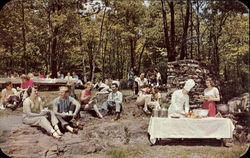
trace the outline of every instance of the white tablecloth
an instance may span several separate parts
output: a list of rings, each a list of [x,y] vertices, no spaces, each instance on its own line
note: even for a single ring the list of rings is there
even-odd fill
[[[233,134],[234,126],[231,120],[227,118],[216,118],[212,117],[204,118],[181,118],[177,119],[173,118],[169,118],[151,117],[149,124],[148,131],[150,135],[150,139],[161,138],[232,138]]]

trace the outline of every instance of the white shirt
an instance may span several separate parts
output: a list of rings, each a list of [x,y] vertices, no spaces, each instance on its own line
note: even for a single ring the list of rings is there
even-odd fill
[[[72,76],[66,76],[65,79],[68,80],[72,80],[73,79]]]
[[[184,113],[185,110],[185,113],[188,113],[189,111],[189,96],[186,94],[182,93],[182,90],[176,90],[172,95],[171,100],[171,104],[168,110],[168,115],[173,114],[177,114]],[[184,105],[185,105],[185,109],[184,110]]]
[[[111,92],[108,96],[108,101],[114,101],[120,104],[122,103],[122,97],[123,97],[121,92],[117,91],[116,93]]]
[[[135,78],[135,80],[138,84],[139,88],[140,87],[147,84],[148,82],[148,81],[145,77],[142,81],[140,77],[136,77],[138,78]]]
[[[211,97],[215,97],[219,95],[219,92],[217,88],[215,87],[214,87],[211,89],[206,88],[204,91],[204,96]]]

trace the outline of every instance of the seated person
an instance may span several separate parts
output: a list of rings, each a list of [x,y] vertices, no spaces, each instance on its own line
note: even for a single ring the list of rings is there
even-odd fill
[[[100,108],[106,112],[107,112],[111,109],[108,108],[115,108],[116,113],[116,117],[115,120],[121,119],[120,118],[121,109],[122,103],[122,97],[123,97],[121,92],[118,91],[118,85],[115,83],[113,83],[111,87],[112,91],[113,92],[109,93],[107,101],[103,103],[102,107]]]
[[[10,108],[15,108],[20,103],[17,90],[14,88],[13,87],[12,82],[10,81],[6,83],[6,88],[2,90],[2,95],[0,108],[3,109],[7,108],[5,107]],[[14,96],[18,98],[16,99],[12,98],[15,97]]]
[[[110,89],[110,87],[106,84],[101,81],[103,80],[101,80],[95,84],[93,88],[98,90],[99,92],[98,93],[100,93],[100,92],[103,93],[109,93]]]
[[[21,88],[17,87],[19,88],[16,89],[20,91],[20,98],[21,96],[23,101],[27,96],[26,90],[30,87],[34,86],[34,82],[32,81],[28,75],[23,75],[25,74],[21,75],[21,81],[22,79]]]
[[[171,104],[168,110],[168,116],[176,116],[174,115],[182,116],[188,113],[189,111],[189,98],[188,93],[195,85],[195,84],[194,80],[190,79],[188,80],[187,80],[183,88],[184,89],[176,90],[172,95],[171,100]],[[185,109],[184,107],[185,105]]]
[[[59,138],[63,135],[59,129],[58,124],[58,120],[53,112],[45,109],[43,109],[43,104],[41,99],[38,94],[36,87],[29,87],[27,91],[27,98],[24,100],[23,105],[23,113],[24,111],[23,119],[23,123],[29,125],[42,127],[44,129],[52,136],[55,138]]]
[[[159,88],[154,87],[150,88],[148,85],[146,88],[142,88],[138,94],[140,95],[138,97],[135,104],[139,106],[143,106],[143,110],[146,114],[150,114],[150,111],[148,110],[148,106],[152,109],[160,109],[161,107],[160,108],[160,103],[161,95],[158,89]]]
[[[73,133],[77,134],[78,132],[77,128],[73,128],[71,127],[69,122],[74,120],[75,119],[79,119],[80,115],[79,113],[80,107],[81,106],[79,102],[73,98],[69,96],[69,91],[68,87],[64,86],[61,86],[59,92],[59,97],[55,98],[53,102],[53,111],[58,119],[60,123],[60,124],[64,130],[67,130]],[[79,126],[79,122],[76,123],[79,129],[83,127]]]
[[[96,104],[96,102],[97,102],[95,98],[94,100],[92,96],[91,98],[91,90],[93,85],[90,81],[85,84],[85,88],[80,94],[81,109],[86,110],[84,111],[94,110],[96,113],[98,117],[103,118],[102,114],[100,113]]]

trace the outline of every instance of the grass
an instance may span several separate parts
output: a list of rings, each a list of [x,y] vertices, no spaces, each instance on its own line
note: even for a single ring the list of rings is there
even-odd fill
[[[144,152],[144,150],[141,145],[137,145],[139,146],[127,146],[116,148],[111,149],[106,152],[106,158],[124,158],[137,157],[141,156],[139,155]]]
[[[163,146],[154,146],[152,147],[148,145],[143,144],[136,144],[138,145],[122,146],[124,147],[115,148],[111,149],[106,152],[106,158],[144,158],[161,157],[182,158],[238,158],[242,156],[247,150],[248,146],[235,146],[230,148],[222,147],[200,146],[167,146],[169,145]]]

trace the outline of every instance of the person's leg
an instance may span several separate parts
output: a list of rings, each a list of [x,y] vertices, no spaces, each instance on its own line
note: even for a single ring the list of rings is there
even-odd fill
[[[56,138],[60,138],[59,132],[58,134],[56,131],[55,131],[46,117],[41,117],[39,124],[39,126],[43,128],[54,137]]]
[[[103,117],[98,108],[96,104],[92,106],[94,107],[93,108],[96,113],[98,116],[98,117],[103,118]]]
[[[50,111],[48,118],[50,121],[52,125],[58,134],[61,136],[63,135],[60,130],[58,126],[59,121],[58,120],[54,113],[55,112]]]
[[[145,101],[143,110],[146,112],[148,111],[148,107],[147,106],[148,104],[151,100],[151,95],[144,95]]]
[[[120,113],[121,111],[121,104],[116,102],[115,104],[115,108],[116,112]]]

